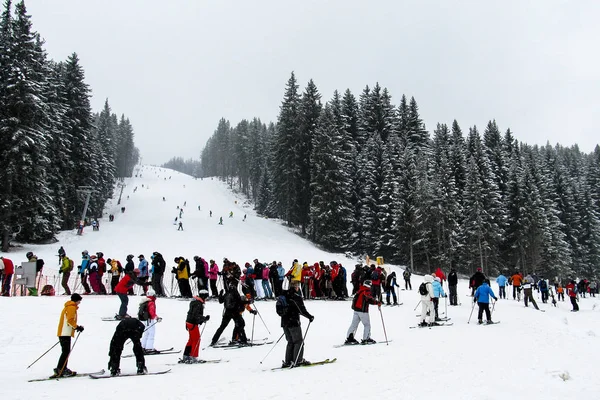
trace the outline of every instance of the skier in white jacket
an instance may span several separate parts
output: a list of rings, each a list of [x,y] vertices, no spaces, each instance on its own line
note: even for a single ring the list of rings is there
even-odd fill
[[[419,292],[421,295],[421,303],[422,307],[421,316],[421,321],[419,326],[432,326],[435,322],[435,312],[433,308],[433,299],[434,295],[432,283],[433,279],[433,275],[424,275],[424,281],[419,287]]]

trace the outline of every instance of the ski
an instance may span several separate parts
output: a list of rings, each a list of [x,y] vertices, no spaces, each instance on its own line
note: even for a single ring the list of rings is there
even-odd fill
[[[491,325],[498,324],[501,322],[499,321],[495,321],[490,323],[485,322],[481,324],[477,324],[480,325]]]
[[[403,305],[405,303],[399,303],[395,304],[385,304],[384,307],[395,307]]]
[[[334,344],[334,348],[348,347],[361,346],[366,346],[380,344],[384,344],[392,342],[392,340],[388,340],[387,342],[383,341],[372,343],[366,343],[364,344],[359,342],[357,343],[352,343],[346,344],[346,343],[335,345]]]
[[[158,355],[167,354],[176,354],[181,352],[181,350],[174,351],[172,347],[168,349],[164,349],[158,350],[155,352],[144,352],[144,356]],[[136,355],[132,354],[127,354],[122,356],[122,358],[128,358],[133,357]]]
[[[425,326],[410,326],[409,329],[422,328],[430,328],[430,329],[434,327],[447,326],[451,326],[454,324],[452,323],[441,323],[443,324],[439,324],[430,326],[429,325]]]
[[[218,342],[217,340],[217,345],[222,344],[225,342],[225,338],[219,338]],[[203,346],[202,350],[205,350],[210,347],[216,347],[214,346],[209,345],[204,347]]]
[[[206,360],[200,360],[193,362],[184,362],[180,359],[177,364],[165,364],[168,366],[184,365],[188,365],[203,364],[212,363],[229,362],[229,360],[216,359]]]
[[[117,378],[120,377],[136,376],[155,375],[165,374],[171,371],[172,370],[170,369],[167,370],[155,372],[148,372],[144,374],[130,373],[122,373],[118,375],[113,376],[109,374],[108,375],[100,374],[90,374],[89,377],[93,379]]]
[[[232,344],[228,346],[224,346],[223,348],[228,349],[226,350],[237,349],[260,346],[274,343],[274,341],[265,341],[263,342],[259,342],[249,343],[244,345],[236,344]]]
[[[47,378],[40,378],[36,379],[28,380],[28,382],[35,382],[53,380],[60,380],[70,378],[80,377],[84,377],[92,375],[101,375],[105,373],[104,369],[101,370],[96,372],[88,373],[78,373],[75,375],[58,377],[54,376],[54,375]]]
[[[252,342],[248,341],[248,344],[244,345],[242,345],[238,342],[234,342],[222,343],[221,338],[217,344],[213,346],[209,346],[209,347],[216,348],[230,348],[247,347],[265,344],[267,344],[268,338],[264,338],[260,339],[256,339]],[[272,341],[269,343],[273,343]]]
[[[104,321],[110,322],[111,321],[121,321],[121,319],[118,319],[114,317],[101,317],[101,320]]]
[[[332,358],[334,359],[326,359],[321,361],[315,362],[305,365],[300,365],[293,367],[280,367],[270,369],[273,371],[280,370],[287,370],[297,368],[311,367],[333,363],[338,359],[336,358]]]

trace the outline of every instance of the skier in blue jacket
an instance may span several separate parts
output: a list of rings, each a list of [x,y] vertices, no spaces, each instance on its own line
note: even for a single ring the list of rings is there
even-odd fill
[[[474,302],[477,302],[479,307],[478,316],[478,323],[483,324],[482,317],[484,310],[486,314],[487,324],[493,324],[491,317],[491,313],[489,308],[490,296],[497,302],[497,298],[489,285],[490,281],[487,279],[476,289],[474,296]]]
[[[501,274],[497,277],[496,282],[499,287],[499,298],[507,299],[506,298],[506,288],[508,280],[503,274]]]
[[[446,295],[443,289],[440,278],[434,275],[434,279],[432,283],[434,297],[433,298],[433,302],[435,314],[435,321],[440,321],[438,309],[439,307],[439,298],[442,297],[446,297]]]

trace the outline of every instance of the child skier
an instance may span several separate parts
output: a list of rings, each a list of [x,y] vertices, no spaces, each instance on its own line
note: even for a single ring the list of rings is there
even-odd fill
[[[209,293],[207,289],[200,289],[198,297],[194,297],[190,303],[186,321],[186,330],[188,331],[189,337],[185,347],[183,357],[179,362],[189,364],[198,362],[198,358],[201,338],[200,335],[199,325],[206,322],[210,319],[210,315],[204,316],[204,305]]]
[[[157,351],[154,347],[154,341],[156,324],[162,321],[162,318],[157,316],[156,311],[156,295],[153,289],[151,287],[147,292],[145,297],[140,302],[138,317],[145,327],[141,342],[145,354],[157,353]]]

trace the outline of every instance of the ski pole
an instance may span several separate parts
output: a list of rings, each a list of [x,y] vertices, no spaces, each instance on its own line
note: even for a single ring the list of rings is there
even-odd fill
[[[297,364],[298,360],[299,357],[302,352],[307,334],[311,324],[310,320],[307,327],[304,336],[294,363],[293,366],[294,366]]]
[[[382,306],[378,306],[382,322],[383,330],[384,330],[384,334],[386,341],[386,345],[389,345],[387,336],[386,329],[382,312],[381,307]]]
[[[61,377],[64,370],[65,369],[71,354],[76,344],[81,333],[82,332],[78,332],[78,333],[73,344],[62,367],[61,368],[61,369],[57,375]]]
[[[495,305],[497,301],[494,301],[493,304],[492,310],[491,311],[491,315],[494,311],[495,307]]]
[[[445,317],[448,318],[447,307],[448,300],[447,299],[447,295],[444,296],[445,300]]]
[[[272,347],[270,350],[260,362],[261,365],[263,362],[267,357],[274,349],[284,336],[285,334],[284,332],[277,341]]]
[[[417,311],[416,310],[421,303],[423,301],[420,300],[418,304],[416,306],[413,311]]]
[[[468,322],[469,325],[470,321],[470,320],[472,316],[475,305],[475,301],[474,300],[472,308]]]
[[[251,345],[253,342],[254,334],[255,320],[255,316],[257,315],[253,315],[252,331],[251,338]]]
[[[253,302],[254,308],[257,312],[257,313],[263,324],[267,330],[270,335],[271,333],[268,328],[261,315],[258,309],[257,308],[255,303],[254,304]]]
[[[153,323],[149,325],[144,329],[143,333],[144,333],[149,329],[158,323],[159,322],[158,320]],[[127,345],[130,343],[131,343],[131,339],[130,339],[124,344]]]
[[[39,357],[32,363],[25,369],[28,369],[38,361],[49,352],[57,345],[61,342],[59,341],[56,343]]]

